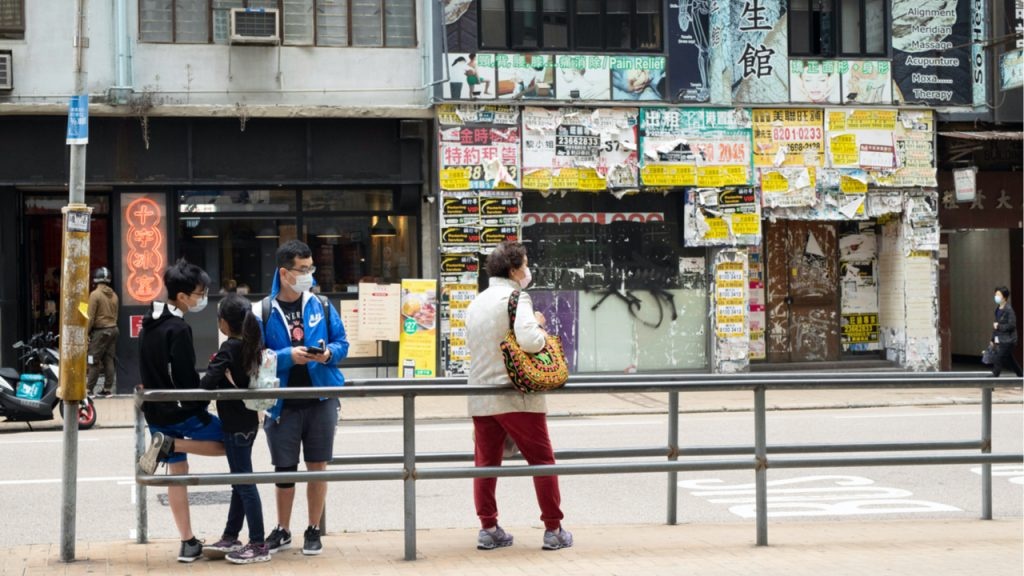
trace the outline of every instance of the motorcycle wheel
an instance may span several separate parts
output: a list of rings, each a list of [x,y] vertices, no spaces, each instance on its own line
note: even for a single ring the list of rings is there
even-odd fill
[[[95,405],[91,398],[87,397],[80,403],[78,413],[78,422],[80,430],[87,430],[91,428],[96,424],[97,416]],[[62,419],[64,416],[64,402],[59,402],[59,408]]]

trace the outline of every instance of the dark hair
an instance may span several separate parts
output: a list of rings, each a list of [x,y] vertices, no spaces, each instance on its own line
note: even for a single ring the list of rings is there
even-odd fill
[[[1000,292],[1004,300],[1004,301],[1008,301],[1010,297],[1010,289],[1005,286],[1000,286],[995,288],[995,291]]]
[[[166,287],[169,302],[176,300],[179,293],[192,294],[198,286],[209,287],[210,279],[207,273],[201,268],[181,258],[164,272],[164,283]]]
[[[486,271],[489,276],[494,277],[509,278],[511,271],[520,268],[524,263],[526,256],[526,249],[520,242],[513,242],[503,241],[497,246],[487,258],[486,265]]]
[[[277,264],[279,268],[289,268],[294,264],[294,260],[298,258],[308,258],[312,257],[312,253],[308,245],[298,240],[289,240],[283,244],[277,249],[276,256]]]
[[[260,361],[260,353],[263,347],[262,342],[262,333],[258,322],[252,311],[252,305],[249,300],[236,293],[229,293],[221,301],[218,308],[218,317],[226,322],[231,335],[241,337],[243,343],[242,350],[242,363],[250,377],[255,376],[258,370]]]

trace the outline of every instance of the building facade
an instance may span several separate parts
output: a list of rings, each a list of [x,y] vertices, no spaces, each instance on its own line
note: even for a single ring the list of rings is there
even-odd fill
[[[447,82],[437,89],[438,181],[441,191],[441,277],[449,301],[445,305],[448,373],[465,370],[465,339],[459,311],[483,283],[479,270],[494,242],[514,235],[529,244],[535,279],[534,300],[553,322],[577,371],[745,370],[758,363],[833,362],[876,357],[918,371],[947,365],[952,352],[976,360],[987,334],[993,286],[1019,282],[1021,191],[1019,84],[1005,82],[1017,69],[998,65],[1020,39],[1020,3],[963,0],[934,4],[903,0],[668,0],[585,0],[542,2],[471,0],[445,3]],[[1004,173],[1005,234],[982,281],[950,292],[939,285],[975,273],[975,251],[944,232],[939,210],[973,208],[949,189],[957,163]],[[982,123],[988,138],[1003,138],[1007,162],[987,162],[984,147],[954,161],[941,155],[959,122]],[[970,313],[948,315],[955,301],[977,302]],[[964,251],[956,271],[949,258]]]
[[[576,372],[693,370],[727,372],[780,364],[875,359],[922,371],[979,356],[994,285],[1007,284],[1019,295],[1022,217],[1019,0],[957,0],[933,5],[915,0],[446,0],[426,3],[413,0],[119,0],[88,3],[86,64],[90,120],[86,191],[93,210],[92,266],[109,265],[122,300],[119,391],[130,390],[136,379],[135,336],[145,305],[160,296],[162,267],[184,256],[212,275],[211,300],[232,289],[258,298],[269,290],[278,243],[297,237],[312,245],[320,289],[352,313],[359,282],[427,278],[439,282],[439,374],[464,374],[468,361],[462,310],[487,281],[481,270],[489,249],[504,238],[527,242],[534,274],[533,300],[552,322]],[[73,14],[64,3],[0,0],[0,258],[12,273],[0,278],[0,361],[13,365],[10,344],[52,324],[60,304],[60,207],[67,203],[68,155],[63,139],[72,81]],[[198,358],[216,349],[215,305],[195,319]],[[396,350],[387,344],[346,361],[346,366],[395,365]],[[975,172],[975,193],[955,190],[953,173]],[[390,222],[395,236],[373,234]]]
[[[431,121],[427,43],[431,14],[413,0],[382,0],[360,4],[322,0],[121,0],[114,2],[87,2],[85,59],[90,118],[86,186],[87,201],[93,208],[92,267],[109,266],[121,301],[118,390],[129,392],[137,381],[137,333],[147,303],[162,296],[162,271],[172,261],[184,256],[211,274],[211,303],[230,290],[260,297],[269,291],[275,270],[274,251],[285,239],[300,238],[313,248],[319,289],[337,301],[353,300],[359,281],[431,276],[433,259],[421,244],[433,225],[422,209],[427,194],[430,152],[425,140]],[[9,271],[0,282],[0,352],[5,365],[15,364],[9,345],[35,331],[52,328],[60,305],[61,207],[67,202],[68,156],[63,140],[72,81],[73,12],[69,3],[7,0],[0,2],[0,56],[6,55],[10,89],[0,91],[0,228],[3,232],[2,260]],[[216,305],[211,305],[193,321],[198,359],[217,350]],[[380,363],[386,349],[346,361],[353,365]],[[396,234],[378,237],[370,233],[378,222],[391,222]]]

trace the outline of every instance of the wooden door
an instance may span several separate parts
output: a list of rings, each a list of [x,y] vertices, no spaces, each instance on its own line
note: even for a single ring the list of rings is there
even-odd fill
[[[839,333],[840,321],[839,304],[837,231],[834,225],[816,222],[784,221],[768,227],[765,240],[767,274],[768,338],[768,361],[774,362],[838,361],[840,348]]]

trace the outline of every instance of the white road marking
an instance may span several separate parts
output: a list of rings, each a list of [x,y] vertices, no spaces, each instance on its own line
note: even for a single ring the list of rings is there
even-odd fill
[[[962,511],[957,507],[937,502],[908,499],[914,494],[906,490],[875,485],[875,481],[865,477],[846,475],[811,475],[767,482],[767,512],[769,517],[777,518],[786,517],[843,516],[856,515]],[[755,485],[751,483],[728,485],[719,478],[681,481],[677,483],[680,489],[689,490],[693,496],[706,499],[709,503],[730,505],[728,510],[733,514],[748,519],[756,517]],[[793,488],[779,488],[798,484],[812,484]]]
[[[980,408],[974,410],[959,412],[925,412],[881,414],[839,415],[834,416],[835,419],[861,419],[884,418],[934,417],[963,416],[970,416],[980,418]],[[992,415],[1013,415],[1020,416],[1024,415],[1024,411],[1020,410],[1002,410],[998,411],[993,411]]]

